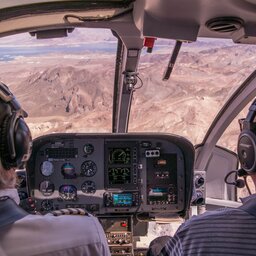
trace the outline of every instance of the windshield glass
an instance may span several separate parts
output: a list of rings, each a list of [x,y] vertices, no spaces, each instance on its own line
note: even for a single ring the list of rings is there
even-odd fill
[[[256,46],[242,45],[235,44],[229,40],[206,39],[200,38],[197,42],[189,43],[183,43],[172,73],[168,81],[162,81],[163,75],[168,63],[172,50],[174,46],[174,42],[169,40],[157,40],[155,49],[152,54],[148,54],[145,50],[142,55],[139,70],[140,76],[143,81],[143,87],[135,92],[133,105],[130,121],[130,131],[155,131],[168,132],[184,136],[190,140],[195,144],[201,143],[208,128],[215,116],[223,105],[225,101],[255,68],[254,66],[255,58],[252,53]]]
[[[32,131],[33,137],[53,132],[111,132],[112,99],[114,78],[115,56],[117,42],[115,38],[109,30],[102,30],[76,29],[68,38],[37,40],[27,34],[23,34],[0,39],[0,59],[1,63],[0,75],[0,79],[11,88],[23,107],[29,114],[27,121]]]
[[[117,41],[109,30],[77,28],[67,38],[38,40],[28,34],[23,34],[1,38],[0,43],[0,79],[11,88],[29,115],[28,121],[34,137],[53,132],[111,132],[114,76]],[[196,43],[183,43],[172,74],[168,81],[162,81],[163,74],[167,65],[174,45],[174,41],[158,39],[152,53],[148,53],[143,49],[138,69],[142,83],[139,79],[133,97],[129,126],[129,132],[165,132],[177,134],[184,136],[196,144],[200,143],[213,119],[229,96],[245,79],[254,69],[254,56],[252,52],[255,46],[241,45],[234,45],[231,41],[221,40],[199,39]]]

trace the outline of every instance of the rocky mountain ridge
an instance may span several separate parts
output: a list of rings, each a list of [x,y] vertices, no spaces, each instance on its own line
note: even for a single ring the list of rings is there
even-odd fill
[[[168,62],[170,55],[168,47],[159,50],[152,54],[143,53],[139,67],[139,75],[143,82],[143,87],[134,92],[129,131],[155,131],[176,133],[186,137],[194,143],[200,143],[211,122],[226,99],[256,67],[256,59],[253,46],[228,46],[202,49],[191,44],[191,48],[185,45],[180,54],[170,79],[166,82],[162,82],[162,76]],[[28,111],[30,116],[28,120],[31,126],[34,137],[50,132],[86,132],[111,131],[112,113],[112,101],[114,77],[114,65],[115,55],[87,55],[87,59],[82,60],[73,56],[56,55],[16,59],[15,61],[3,63],[0,78],[11,87],[24,108]]]

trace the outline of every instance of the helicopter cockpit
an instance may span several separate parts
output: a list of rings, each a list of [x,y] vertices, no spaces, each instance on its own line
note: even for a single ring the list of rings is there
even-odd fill
[[[191,73],[186,74],[187,56],[195,51],[200,55],[205,53],[208,47],[211,55],[217,54],[218,48],[214,42],[212,47],[208,38],[230,40],[225,46],[228,52],[232,39],[232,45],[255,45],[256,35],[254,29],[256,6],[256,0],[222,0],[215,2],[208,0],[153,0],[55,1],[35,1],[29,0],[24,3],[3,1],[0,5],[0,37],[4,39],[16,34],[26,33],[34,39],[43,40],[68,37],[78,29],[108,29],[116,41],[116,48],[112,92],[111,126],[109,132],[93,132],[87,127],[86,116],[92,109],[84,105],[79,109],[81,98],[72,99],[62,95],[63,88],[56,90],[51,87],[49,94],[60,94],[60,101],[69,103],[65,108],[65,125],[61,131],[50,129],[48,133],[37,134],[33,141],[33,150],[25,170],[18,170],[17,174],[20,180],[19,193],[22,208],[33,214],[46,214],[53,211],[69,208],[76,209],[81,208],[98,217],[104,229],[112,256],[144,256],[148,248],[139,248],[136,244],[141,236],[147,236],[148,224],[152,221],[163,223],[175,222],[179,218],[189,219],[193,214],[197,214],[220,207],[236,207],[240,205],[236,184],[229,182],[232,186],[225,184],[224,179],[233,170],[238,170],[238,159],[233,146],[232,150],[216,145],[227,129],[237,117],[256,96],[255,81],[256,74],[251,64],[245,65],[248,70],[241,70],[237,63],[226,63],[224,57],[213,61],[217,67],[211,78],[195,97],[191,89],[189,93],[180,84],[180,80],[172,77],[179,65],[179,55],[183,58],[180,65],[184,67],[179,78],[187,79],[185,86],[189,86]],[[154,80],[160,79],[168,84],[160,87],[144,100],[138,100],[136,109],[138,113],[140,104],[145,101],[145,113],[138,116],[137,120],[150,120],[149,127],[159,120],[150,107],[158,111],[158,104],[164,104],[170,117],[167,126],[170,131],[131,128],[131,119],[135,120],[135,113],[131,114],[137,90],[141,88],[144,80],[150,80],[150,86],[154,87]],[[202,127],[197,128],[193,122],[200,107],[193,111],[186,111],[191,127],[187,130],[178,125],[174,135],[171,127],[177,123],[185,122],[185,118],[180,116],[183,112],[171,101],[176,89],[180,94],[179,102],[188,101],[186,107],[204,101],[209,108],[205,109],[206,116],[211,109],[220,110],[207,130],[204,139],[199,142],[185,135],[193,134],[193,129],[203,131]],[[165,70],[159,71],[159,62],[149,66],[150,58],[144,57],[157,50],[157,40],[173,40],[168,46],[172,50],[165,62]],[[43,96],[44,90],[35,85],[47,83],[54,84],[56,80],[47,78],[41,71],[24,82],[33,82],[33,87],[27,94],[35,92],[37,96],[32,96],[31,111],[37,108],[37,97]],[[191,69],[196,70],[196,83],[204,82],[205,74],[212,74],[208,64],[211,60],[196,60],[193,55]],[[211,89],[222,68],[222,62],[228,66],[234,64],[234,68],[224,74],[231,79],[226,81],[230,91],[226,92],[225,84],[219,84],[218,92]],[[84,129],[80,131],[70,132],[67,124],[72,105],[76,106],[73,111],[75,117],[70,123],[78,121],[78,114],[84,114]],[[77,77],[76,85],[66,89],[74,95],[79,95],[88,101],[90,94],[78,89],[82,84]],[[43,104],[44,109],[37,109],[42,115],[49,110],[48,105],[53,104],[53,114],[60,105],[54,98]],[[200,38],[206,38],[201,49],[186,50]],[[150,98],[161,88],[168,96],[160,95],[155,104]],[[152,76],[139,76],[144,67],[152,67]],[[223,98],[216,105],[211,96],[221,97],[225,93],[229,97],[223,105]],[[84,65],[90,65],[89,58],[79,59],[79,69]],[[139,96],[143,97],[152,88],[142,87]],[[17,92],[17,98],[22,93],[22,89],[10,84]],[[248,52],[253,52],[251,47],[243,58],[249,61]],[[68,76],[72,61],[64,72]],[[234,80],[232,76],[239,72],[239,80]],[[236,52],[234,58],[240,58],[240,52]],[[236,134],[231,132],[233,138],[237,144]],[[236,179],[237,172],[233,172],[231,178]],[[97,67],[91,62],[92,68],[100,72]],[[61,72],[55,71],[54,76],[59,77]],[[30,74],[19,67],[25,76]],[[172,82],[176,87],[169,91]],[[246,80],[236,89],[241,80]],[[191,92],[190,98],[183,97]],[[203,68],[207,69],[206,73],[201,72]],[[243,78],[252,72],[248,79]],[[37,66],[34,61],[30,66]],[[186,49],[183,56],[182,49]]]

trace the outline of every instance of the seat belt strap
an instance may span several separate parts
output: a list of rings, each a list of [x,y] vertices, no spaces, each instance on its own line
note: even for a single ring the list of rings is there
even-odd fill
[[[0,197],[0,229],[8,225],[10,225],[19,220],[23,218],[28,215],[28,213],[16,204],[13,200],[6,196],[2,197]]]

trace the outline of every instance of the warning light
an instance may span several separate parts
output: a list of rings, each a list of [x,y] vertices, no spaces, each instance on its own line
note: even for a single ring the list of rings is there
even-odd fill
[[[127,223],[125,222],[121,222],[121,227],[127,227]]]
[[[152,37],[145,37],[144,40],[144,46],[147,47],[147,51],[148,53],[152,53],[152,52],[156,38]]]
[[[160,159],[157,161],[157,165],[166,165],[167,163],[168,162],[164,159]]]

